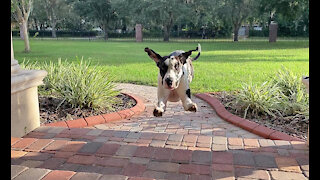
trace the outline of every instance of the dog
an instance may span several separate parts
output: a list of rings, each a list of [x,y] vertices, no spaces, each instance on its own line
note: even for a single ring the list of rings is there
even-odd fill
[[[194,69],[192,65],[192,62],[200,57],[201,49],[200,43],[198,46],[195,50],[190,50],[186,52],[182,50],[178,50],[174,51],[167,56],[161,56],[157,53],[151,49],[150,50],[147,46],[144,50],[150,58],[154,60],[156,64],[159,69],[158,78],[158,88],[157,90],[158,102],[152,114],[157,117],[162,116],[166,109],[167,101],[173,102],[177,102],[181,100],[185,111],[189,111],[196,112],[198,108],[197,107],[196,103],[192,102],[191,97],[190,84],[194,76]],[[193,51],[198,51],[198,55],[194,58],[190,57]]]
[[[309,92],[309,76],[302,76],[302,82],[306,87],[308,94]]]

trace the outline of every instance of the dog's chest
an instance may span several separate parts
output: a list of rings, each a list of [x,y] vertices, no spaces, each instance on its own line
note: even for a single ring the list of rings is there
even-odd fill
[[[172,102],[176,102],[180,100],[180,96],[179,98],[177,91],[176,93],[176,90],[172,90],[170,93],[169,98],[168,96],[168,101]]]

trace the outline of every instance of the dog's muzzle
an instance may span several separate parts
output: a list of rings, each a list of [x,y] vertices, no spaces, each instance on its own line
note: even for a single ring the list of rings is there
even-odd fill
[[[180,78],[176,80],[174,85],[176,86],[174,88],[173,83],[173,82],[171,78],[166,78],[165,81],[169,90],[175,90],[173,89],[178,88],[180,81],[182,78],[184,74],[184,72]]]
[[[166,78],[165,81],[167,83],[168,87],[171,87],[172,85],[172,80],[170,78]]]

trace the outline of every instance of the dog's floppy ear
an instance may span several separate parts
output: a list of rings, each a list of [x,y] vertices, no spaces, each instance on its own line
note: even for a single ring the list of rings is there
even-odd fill
[[[147,51],[147,53],[151,59],[152,59],[157,63],[159,63],[162,59],[162,57],[151,49],[150,50],[147,46],[144,50],[146,53]]]
[[[185,52],[179,55],[178,57],[181,63],[184,64],[185,64],[188,57],[192,54],[192,50]]]

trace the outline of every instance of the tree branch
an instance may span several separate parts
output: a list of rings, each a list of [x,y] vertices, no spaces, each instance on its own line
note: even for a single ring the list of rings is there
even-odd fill
[[[21,0],[21,4],[23,16],[24,18],[26,14],[25,5],[25,1],[23,0]]]
[[[16,9],[15,7],[16,11],[17,19],[15,19],[19,22],[22,22],[24,19],[20,8],[18,4],[15,5]]]
[[[32,6],[33,0],[29,0],[28,3],[27,10],[27,14],[25,16],[25,20],[28,21],[28,19],[32,10]]]

